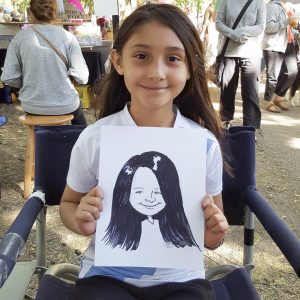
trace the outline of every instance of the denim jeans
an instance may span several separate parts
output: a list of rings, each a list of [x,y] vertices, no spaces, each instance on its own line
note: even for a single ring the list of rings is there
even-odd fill
[[[294,97],[297,90],[299,89],[300,85],[300,61],[297,62],[298,71],[295,79],[293,83],[290,88],[289,92],[291,97]]]
[[[74,125],[87,125],[87,124],[83,111],[81,103],[80,104],[78,108],[78,109],[71,113],[74,115],[73,121],[72,119],[71,123]]]
[[[253,126],[257,129],[260,129],[261,117],[261,113],[259,105],[258,89],[259,87],[260,69],[261,59],[257,58],[224,57],[225,68],[223,73],[220,103],[221,105],[220,110],[222,121],[230,121],[234,119],[235,105],[235,98],[239,80],[239,74],[241,74],[241,87],[243,114],[243,126]]]

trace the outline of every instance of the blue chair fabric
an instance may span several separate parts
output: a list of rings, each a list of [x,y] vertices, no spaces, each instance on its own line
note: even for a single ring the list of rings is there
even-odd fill
[[[65,125],[63,126],[52,126],[51,127],[36,126],[35,131],[36,136],[35,163],[35,190],[41,190],[45,192],[46,196],[46,205],[59,205],[60,201],[66,182],[66,178],[69,166],[71,150],[79,135],[86,126],[82,125]]]

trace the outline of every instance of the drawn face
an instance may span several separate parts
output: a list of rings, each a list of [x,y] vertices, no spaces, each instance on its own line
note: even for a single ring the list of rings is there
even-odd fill
[[[144,167],[137,168],[137,170],[133,178],[130,197],[130,202],[134,209],[143,214],[148,216],[152,216],[156,214],[164,208],[166,204],[162,196],[158,182],[156,177],[152,171],[148,168]]]

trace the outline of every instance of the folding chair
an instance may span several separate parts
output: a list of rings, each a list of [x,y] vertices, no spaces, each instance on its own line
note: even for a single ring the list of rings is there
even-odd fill
[[[64,125],[65,126],[36,127],[35,187],[35,191],[28,200],[11,226],[0,242],[0,299],[24,299],[15,295],[16,289],[15,279],[19,277],[14,274],[20,272],[17,260],[20,252],[27,239],[35,220],[37,220],[37,258],[33,270],[40,274],[40,283],[36,298],[44,300],[51,299],[66,299],[67,295],[72,299],[73,287],[79,271],[79,267],[71,264],[58,264],[47,268],[45,233],[45,219],[47,206],[58,205],[65,185],[71,149],[84,127],[80,126]],[[256,216],[292,266],[296,273],[300,278],[300,242],[296,235],[290,230],[267,202],[256,189],[255,170],[255,130],[251,127],[231,127],[225,134],[222,145],[230,159],[230,163],[234,177],[224,174],[224,188],[223,193],[224,211],[230,225],[239,225],[244,226],[244,257],[243,266],[228,265],[218,266],[207,271],[206,276],[212,282],[217,298],[224,300],[248,300],[259,299],[259,296],[253,284],[249,272],[253,266],[254,214]]]

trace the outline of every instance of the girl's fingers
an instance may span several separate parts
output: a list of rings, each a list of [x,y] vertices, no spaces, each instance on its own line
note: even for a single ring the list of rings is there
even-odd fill
[[[103,193],[102,189],[98,186],[95,187],[87,193],[87,196],[96,197],[100,197],[98,198],[103,199]]]
[[[225,218],[213,218],[209,220],[206,223],[207,228],[209,228],[213,233],[224,232],[224,233],[227,232],[228,228],[228,224]]]
[[[91,192],[94,190],[95,192],[95,188],[92,190],[92,191],[82,198],[79,205],[77,210],[78,212],[77,216],[82,219],[86,221],[90,221],[99,219],[100,215],[100,213],[103,209],[102,202],[102,198],[98,197],[100,196],[94,196],[97,194]]]
[[[100,216],[100,211],[102,210],[102,206],[101,204],[100,209],[98,206],[92,205],[88,203],[84,203],[84,204],[78,206],[78,211],[88,213],[94,218],[92,219],[98,219]]]
[[[87,222],[95,221],[96,220],[95,216],[91,213],[90,212],[81,210],[81,212],[80,210],[77,214],[77,217],[81,220]]]
[[[215,204],[211,203],[208,203],[204,212],[204,217],[206,222],[206,226],[213,232],[215,233],[220,232],[226,232],[228,229],[228,224],[226,219],[223,213]]]
[[[204,218],[207,220],[211,218],[214,214],[219,214],[219,213],[223,214],[219,208],[213,203],[207,203],[207,204],[204,210]]]
[[[203,210],[207,209],[206,208],[209,204],[213,204],[214,202],[212,197],[208,195],[205,195],[205,196],[202,201],[201,205]]]
[[[80,206],[81,204],[84,205],[94,206],[96,207],[100,210],[102,210],[102,199],[98,197],[94,197],[87,195],[83,197],[80,202]]]

